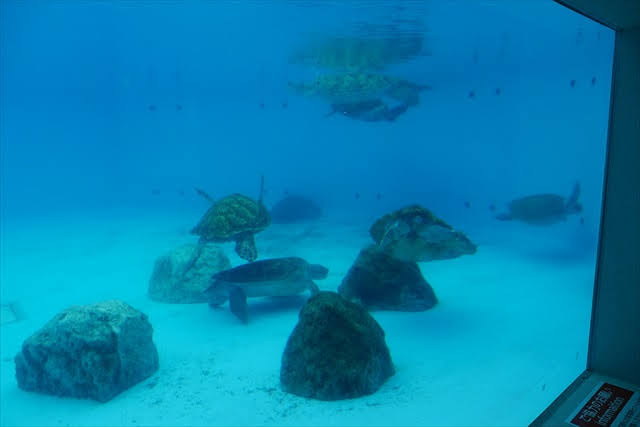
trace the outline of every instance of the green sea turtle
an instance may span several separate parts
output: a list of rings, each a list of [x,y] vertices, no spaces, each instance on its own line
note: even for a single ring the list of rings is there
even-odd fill
[[[455,230],[448,224],[434,215],[428,210],[419,205],[410,205],[386,215],[376,221],[370,228],[370,234],[379,247],[396,259],[411,262],[420,262],[455,258],[464,255],[475,254],[477,247],[462,232]]]
[[[320,291],[312,279],[320,280],[327,277],[328,269],[318,264],[311,264],[299,257],[284,257],[257,261],[219,272],[213,275],[211,285],[205,292],[209,299],[210,306],[216,307],[229,300],[230,310],[245,323],[248,319],[246,298],[269,296],[292,296],[308,290],[314,295]]]
[[[582,210],[582,206],[578,201],[580,193],[580,186],[577,182],[573,188],[569,198],[554,194],[541,194],[531,195],[513,200],[507,205],[508,212],[497,215],[496,219],[505,221],[508,220],[518,220],[533,225],[549,225],[563,221],[566,221],[568,215],[580,213]]]
[[[321,75],[311,83],[289,83],[290,87],[298,93],[308,96],[318,96],[327,100],[332,104],[350,104],[388,97],[405,105],[416,105],[419,101],[419,92],[430,88],[425,85],[416,84],[403,79],[385,75],[360,72],[328,74]]]
[[[264,179],[261,184],[260,200],[256,201],[246,196],[236,193],[225,197],[215,202],[205,213],[198,224],[190,232],[200,236],[200,242],[223,242],[236,241],[235,251],[242,258],[251,262],[257,258],[257,249],[255,245],[254,234],[265,229],[271,222],[268,211],[262,202],[262,196],[264,189]],[[211,201],[214,199],[201,190],[195,189],[199,194]]]

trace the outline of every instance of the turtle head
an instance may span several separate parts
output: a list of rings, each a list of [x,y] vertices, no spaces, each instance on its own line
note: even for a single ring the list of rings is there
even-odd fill
[[[310,278],[316,280],[321,280],[326,278],[329,272],[328,268],[318,264],[309,264],[308,270]]]

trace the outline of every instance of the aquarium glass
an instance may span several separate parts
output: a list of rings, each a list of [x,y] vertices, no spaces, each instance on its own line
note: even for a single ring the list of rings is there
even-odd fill
[[[1,426],[420,425],[527,425],[585,368],[603,187],[614,32],[550,0],[490,1],[119,1],[1,0],[0,5],[0,293],[1,303],[0,422]]]

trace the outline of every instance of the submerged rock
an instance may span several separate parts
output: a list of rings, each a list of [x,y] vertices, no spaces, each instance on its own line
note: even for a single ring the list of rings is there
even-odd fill
[[[153,272],[149,282],[148,293],[149,297],[155,301],[171,303],[200,303],[209,301],[204,292],[210,285],[211,276],[220,271],[231,268],[230,261],[221,248],[213,244],[207,244],[186,244],[175,249],[170,253],[160,257],[156,260]]]
[[[309,199],[301,196],[291,195],[282,199],[274,205],[271,211],[271,216],[273,223],[286,224],[301,221],[319,219],[322,215],[322,210],[316,203]]]
[[[396,259],[411,262],[420,262],[455,258],[464,255],[474,254],[477,249],[475,244],[466,236],[462,232],[455,230],[448,224],[434,215],[428,210],[419,205],[411,205],[388,214],[377,220],[370,228],[370,235],[380,248]]]
[[[364,308],[345,299],[333,292],[321,292],[309,300],[299,313],[299,321],[289,338],[282,359],[280,377],[283,389],[287,392],[301,396],[323,400],[334,400],[354,398],[373,393],[394,373],[389,350],[386,344],[384,331]]]
[[[21,389],[55,395],[94,399],[101,402],[106,402],[121,392],[152,375],[158,368],[158,354],[152,339],[153,330],[146,315],[121,301],[112,300],[90,305],[71,307],[59,313],[42,328],[24,341],[21,351],[15,357],[17,383]]]
[[[438,302],[433,290],[421,274],[419,267],[416,263],[398,260],[392,257],[375,245],[372,245],[361,250],[353,265],[347,273],[338,289],[339,294],[352,301],[358,302],[368,309],[407,311],[423,311],[431,308]]]

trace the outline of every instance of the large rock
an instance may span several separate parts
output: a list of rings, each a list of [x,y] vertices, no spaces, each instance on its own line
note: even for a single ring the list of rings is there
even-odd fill
[[[414,262],[401,261],[392,257],[374,244],[361,250],[353,265],[347,273],[338,289],[339,294],[352,301],[359,302],[368,309],[408,311],[422,311],[431,308],[438,302],[433,290],[422,275],[418,265]]]
[[[397,259],[412,262],[422,262],[455,258],[464,255],[470,255],[475,253],[477,249],[476,245],[463,233],[454,229],[427,209],[419,205],[410,205],[379,218],[370,228],[370,235],[378,246]]]
[[[42,328],[24,341],[21,352],[15,356],[17,382],[21,389],[55,395],[94,399],[101,402],[108,401],[117,394],[152,375],[158,368],[158,354],[152,339],[153,328],[145,315],[122,301],[112,300],[85,306],[73,306],[59,313]]]
[[[301,396],[323,400],[333,400],[353,398],[374,393],[394,371],[384,332],[378,324],[364,308],[345,299],[333,292],[321,292],[309,300],[299,313],[299,321],[289,338],[282,358],[280,378],[284,391]]]
[[[210,286],[211,277],[217,272],[231,268],[230,261],[221,248],[211,243],[204,244],[188,244],[178,247],[170,253],[160,257],[156,260],[153,272],[149,283],[148,294],[151,299],[161,302],[174,303],[199,303],[209,301],[203,292]]]

